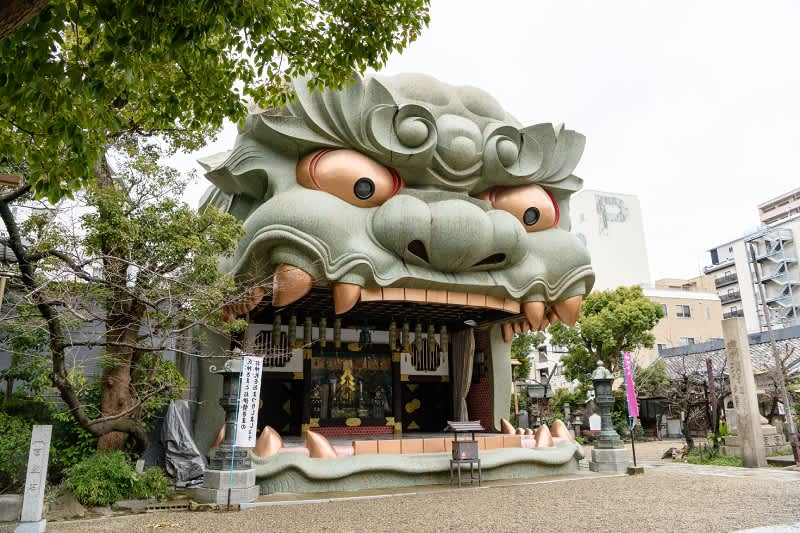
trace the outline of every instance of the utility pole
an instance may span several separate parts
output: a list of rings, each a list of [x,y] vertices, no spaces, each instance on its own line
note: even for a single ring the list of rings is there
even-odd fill
[[[795,465],[800,464],[800,453],[796,428],[792,411],[792,405],[789,400],[788,394],[785,383],[783,360],[779,356],[771,324],[769,308],[766,303],[764,288],[761,282],[761,277],[758,265],[756,262],[755,247],[751,241],[748,247],[751,261],[756,279],[761,300],[762,311],[766,324],[771,349],[776,366],[778,386],[783,402],[790,433],[790,439]]]

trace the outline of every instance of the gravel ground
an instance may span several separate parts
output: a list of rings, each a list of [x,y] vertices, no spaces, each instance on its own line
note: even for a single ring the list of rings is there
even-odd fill
[[[688,466],[649,468],[645,475],[613,477],[583,474],[572,480],[499,487],[468,488],[367,500],[266,507],[237,512],[183,513],[162,513],[48,524],[48,532],[124,531],[129,532],[163,530],[245,532],[264,531],[622,531],[728,531],[759,526],[792,523],[800,521],[800,476],[783,478],[768,475],[739,475],[735,469],[698,471]]]
[[[493,482],[481,488],[450,489],[445,487],[408,489],[418,494],[402,494],[384,498],[262,507],[238,512],[155,513],[99,519],[48,523],[47,531],[86,533],[100,531],[131,532],[151,532],[155,530],[201,532],[411,531],[415,533],[431,531],[612,531],[616,532],[685,531],[716,532],[800,522],[800,473],[778,468],[748,469],[677,464],[661,459],[662,452],[672,446],[681,447],[683,443],[665,441],[636,444],[638,462],[650,465],[645,474],[636,476],[604,476],[581,471],[577,474],[548,481],[528,481],[513,485],[508,482]],[[11,532],[14,524],[0,524],[0,533]],[[292,499],[287,496],[261,498],[274,501]],[[353,493],[339,493],[328,497],[348,496]],[[369,491],[361,494],[375,494],[383,491]]]

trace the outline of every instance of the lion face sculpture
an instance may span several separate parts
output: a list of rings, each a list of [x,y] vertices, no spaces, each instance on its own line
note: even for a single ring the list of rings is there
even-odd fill
[[[453,87],[426,76],[415,74],[358,79],[341,91],[309,91],[304,80],[296,81],[297,100],[284,108],[250,115],[241,128],[233,151],[201,161],[213,186],[206,196],[204,205],[215,205],[244,220],[246,232],[235,255],[223,264],[232,274],[260,276],[292,271],[302,290],[274,293],[272,302],[284,305],[303,296],[311,286],[332,286],[336,313],[344,313],[359,301],[361,289],[390,288],[420,289],[461,296],[465,305],[475,297],[487,297],[510,312],[524,312],[528,325],[538,330],[557,317],[570,324],[577,318],[581,297],[591,290],[594,278],[587,249],[570,231],[568,199],[583,183],[572,172],[583,152],[584,136],[548,123],[522,128],[490,95],[473,87]]]

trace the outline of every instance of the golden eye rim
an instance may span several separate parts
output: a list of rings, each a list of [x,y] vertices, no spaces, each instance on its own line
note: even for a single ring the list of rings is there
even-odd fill
[[[346,148],[322,148],[309,153],[298,161],[296,174],[297,182],[307,188],[331,194],[351,205],[367,208],[381,205],[397,194],[406,184],[395,168],[383,164],[358,151]],[[369,202],[378,190],[377,182],[379,176],[366,176],[362,175],[353,178],[352,199],[343,197],[330,190],[327,186],[323,186],[318,178],[317,167],[321,160],[327,155],[335,152],[349,152],[362,158],[372,164],[378,166],[386,171],[391,181],[390,189],[385,192],[385,196],[378,201],[372,201],[373,205],[364,205],[360,202]],[[366,199],[359,198],[355,193],[355,185],[363,176],[371,180],[375,190],[372,196]]]
[[[556,228],[560,221],[560,208],[558,203],[552,192],[538,184],[534,183],[515,186],[495,186],[475,195],[476,198],[487,201],[491,204],[493,208],[507,212],[515,216],[523,226],[527,232],[531,233]],[[516,189],[527,188],[533,187],[544,192],[549,200],[553,210],[553,221],[549,226],[538,228],[535,227],[539,220],[531,225],[526,224],[524,220],[524,213],[533,206],[540,212],[540,220],[541,218],[542,207],[535,205],[530,205],[523,210],[521,215],[516,215],[512,210],[505,207],[497,206],[505,199],[498,199],[498,194]]]

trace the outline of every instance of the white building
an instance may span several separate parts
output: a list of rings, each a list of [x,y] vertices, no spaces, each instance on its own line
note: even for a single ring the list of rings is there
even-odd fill
[[[800,214],[800,188],[790,191],[758,205],[759,220],[764,224],[769,224]]]
[[[582,190],[572,196],[570,203],[570,217],[572,221],[572,232],[584,241],[591,255],[592,266],[596,275],[594,290],[605,290],[623,286],[650,284],[650,272],[643,227],[640,203],[637,196],[589,190]]]
[[[714,276],[714,282],[723,306],[723,317],[744,316],[750,334],[767,328],[761,309],[761,289],[763,290],[773,327],[786,327],[800,324],[797,313],[800,309],[800,268],[798,261],[796,238],[800,238],[800,215],[792,215],[735,240],[709,249],[711,264],[703,269],[705,273]],[[760,289],[757,281],[756,268],[761,280]],[[751,258],[751,244],[756,261]]]

